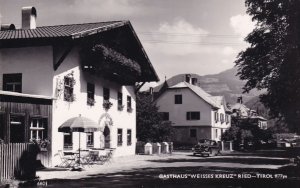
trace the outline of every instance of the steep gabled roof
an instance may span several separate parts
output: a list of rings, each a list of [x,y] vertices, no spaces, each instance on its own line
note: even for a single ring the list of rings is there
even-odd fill
[[[119,37],[117,45],[125,47],[130,50],[126,51],[126,55],[138,57],[137,62],[141,65],[143,70],[142,74],[139,78],[141,83],[142,82],[159,81],[158,76],[132,26],[130,21],[112,21],[108,22],[100,22],[94,23],[74,24],[64,25],[48,26],[38,27],[35,29],[23,29],[0,31],[0,48],[11,48],[31,46],[51,45],[62,46],[67,44],[72,45],[76,43],[81,43],[84,39],[88,39],[91,37],[106,33],[108,33],[104,31],[116,32],[114,34]],[[122,35],[117,35],[119,30],[123,31]],[[128,36],[127,40],[123,39]]]
[[[220,106],[223,105],[226,112],[231,112],[231,111],[227,106],[226,101],[224,96],[209,96],[210,98],[216,102],[216,104]]]
[[[24,39],[41,38],[74,38],[79,37],[84,35],[84,36],[110,29],[124,25],[128,21],[112,21],[110,22],[87,23],[81,24],[58,25],[52,26],[46,26],[38,27],[35,29],[20,29],[12,30],[0,31],[0,40]]]
[[[197,95],[210,105],[215,108],[220,108],[221,106],[213,99],[211,95],[206,92],[201,88],[197,86],[190,84],[186,82],[181,82],[173,86],[169,87],[170,89],[183,88],[189,88],[191,90]]]

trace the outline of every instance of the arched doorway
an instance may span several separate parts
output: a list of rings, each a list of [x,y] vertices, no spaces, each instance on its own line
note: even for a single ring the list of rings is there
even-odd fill
[[[99,119],[98,123],[100,126],[102,134],[100,136],[100,140],[101,146],[99,147],[110,148],[112,147],[112,129],[113,123],[112,119],[108,113],[103,113]]]
[[[104,148],[110,148],[111,146],[111,142],[110,144],[111,138],[110,133],[111,135],[110,130],[110,129],[106,124],[103,132],[104,138]]]

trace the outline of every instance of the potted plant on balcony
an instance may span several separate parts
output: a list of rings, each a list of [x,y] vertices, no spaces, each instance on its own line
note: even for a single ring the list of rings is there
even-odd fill
[[[104,100],[103,103],[103,108],[107,111],[110,109],[113,104],[108,100]]]
[[[91,106],[94,106],[96,102],[95,99],[91,98],[88,98],[87,100],[87,104]]]
[[[133,110],[134,109],[130,106],[128,107],[127,108],[127,112],[132,112]]]
[[[124,105],[120,105],[120,103],[118,106],[118,110],[121,111],[124,109]]]

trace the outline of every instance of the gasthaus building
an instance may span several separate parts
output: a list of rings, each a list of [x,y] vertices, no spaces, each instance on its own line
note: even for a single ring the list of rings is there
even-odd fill
[[[50,26],[36,27],[37,10],[33,7],[23,7],[22,12],[22,29],[15,29],[14,25],[3,25],[0,34],[0,138],[6,143],[21,143],[28,142],[33,139],[40,140],[51,140],[47,150],[48,162],[46,166],[55,166],[60,162],[55,154],[60,150],[75,150],[79,148],[79,136],[81,141],[80,148],[115,148],[115,156],[135,154],[136,132],[136,93],[145,82],[159,81],[158,77],[129,21],[119,21],[79,24]],[[80,133],[64,133],[57,130],[67,119],[82,116],[98,123],[100,131]]]

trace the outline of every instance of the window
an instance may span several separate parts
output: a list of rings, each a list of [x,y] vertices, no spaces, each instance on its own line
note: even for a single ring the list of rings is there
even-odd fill
[[[74,101],[74,96],[73,92],[74,88],[73,89],[74,85],[74,78],[70,76],[65,76],[64,79],[64,100],[67,101],[71,102]]]
[[[218,129],[215,129],[215,137],[217,140],[218,136]]]
[[[218,122],[219,119],[218,112],[216,112],[214,113],[215,121],[216,122]]]
[[[175,95],[175,104],[182,104],[182,95]]]
[[[94,97],[95,95],[95,85],[90,83],[87,83],[87,104],[93,106],[95,103]]]
[[[64,149],[71,150],[73,147],[72,137],[72,133],[64,133],[64,139],[63,137],[64,141],[64,146],[63,144]]]
[[[15,74],[3,74],[3,90],[6,91],[18,92],[21,93],[22,91],[22,75],[21,73],[17,73]]]
[[[122,142],[123,144],[122,140],[123,138],[121,137],[123,137],[122,133],[122,129],[118,129],[117,132],[117,144],[118,146],[122,146]]]
[[[128,146],[132,144],[132,130],[131,129],[127,129],[127,144]]]
[[[118,92],[118,110],[123,110],[123,94],[120,92]]]
[[[33,118],[31,119],[30,128],[30,139],[39,140],[44,140],[48,138],[47,132],[48,124],[48,119],[46,118]]]
[[[190,137],[192,138],[196,138],[197,136],[197,129],[190,129]]]
[[[186,117],[187,120],[200,120],[200,112],[187,112]]]
[[[224,114],[222,112],[220,115],[220,119],[221,123],[224,123]]]
[[[127,96],[127,110],[128,112],[132,112],[132,110],[131,97],[129,96]]]
[[[9,121],[10,123],[10,143],[24,143],[26,141],[25,136],[26,131],[25,126],[25,116],[15,115],[10,115]]]
[[[169,112],[160,112],[161,116],[164,122],[165,121],[169,121]]]
[[[225,118],[226,123],[229,123],[229,115],[227,114],[226,113]]]
[[[86,133],[87,147],[90,148],[94,147],[94,133],[93,132],[89,132],[87,133]]]
[[[105,100],[109,101],[110,97],[110,90],[107,88],[103,88],[103,96],[104,100]]]

